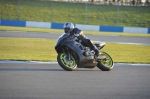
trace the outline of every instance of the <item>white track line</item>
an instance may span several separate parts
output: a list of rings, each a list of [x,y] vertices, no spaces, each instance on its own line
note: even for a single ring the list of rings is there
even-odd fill
[[[48,62],[34,61],[15,61],[7,60],[3,60],[1,61],[0,62],[1,63],[16,63],[29,64],[58,64],[58,62]],[[123,63],[114,63],[114,66],[150,66],[150,64],[143,64],[139,63],[135,64]]]

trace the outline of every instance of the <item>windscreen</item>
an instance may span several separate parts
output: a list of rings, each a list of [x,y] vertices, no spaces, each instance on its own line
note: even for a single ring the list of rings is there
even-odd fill
[[[64,33],[57,39],[56,45],[57,45],[64,40],[67,39],[67,35],[68,34]]]

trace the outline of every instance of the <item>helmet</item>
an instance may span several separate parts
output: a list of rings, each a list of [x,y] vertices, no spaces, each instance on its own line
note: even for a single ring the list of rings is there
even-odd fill
[[[70,22],[66,22],[63,27],[64,28],[64,32],[67,33],[69,31],[74,28],[74,24]]]

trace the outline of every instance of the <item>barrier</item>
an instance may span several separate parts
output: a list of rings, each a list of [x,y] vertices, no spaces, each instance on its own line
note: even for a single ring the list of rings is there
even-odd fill
[[[26,25],[26,21],[13,20],[1,20],[1,25],[8,26],[14,26],[25,27]]]
[[[115,26],[100,26],[100,31],[109,32],[123,32],[123,27]]]
[[[150,28],[148,28],[148,34],[150,34]]]
[[[51,28],[54,29],[63,29],[63,25],[65,24],[62,23],[51,23]]]
[[[47,22],[38,22],[30,21],[26,21],[26,27],[30,27],[41,28],[51,28],[51,23]]]
[[[128,33],[139,33],[146,34],[150,34],[150,28],[133,27],[129,27],[113,26],[105,26],[91,25],[75,24],[75,27],[77,27],[81,29],[82,30],[100,31],[105,32],[120,32],[125,33],[123,32]],[[44,22],[29,21],[13,20],[0,20],[0,25],[5,26],[12,26],[27,27],[43,28],[59,29],[63,29],[63,27],[64,23]]]
[[[95,31],[99,31],[99,26],[93,25],[88,25],[76,24],[75,27],[78,27],[82,30],[86,30]]]
[[[140,33],[147,34],[148,32],[148,28],[143,28],[131,27],[124,27],[124,32],[131,33]]]

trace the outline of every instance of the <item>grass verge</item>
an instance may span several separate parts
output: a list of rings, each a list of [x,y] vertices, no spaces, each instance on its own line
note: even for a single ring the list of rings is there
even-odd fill
[[[37,39],[17,38],[0,38],[0,60],[29,60],[29,61],[33,60],[40,61],[56,61],[57,53],[56,53],[54,48],[56,41],[56,40]],[[150,63],[150,53],[149,55],[150,46],[134,45],[123,44],[107,43],[105,47],[104,46],[103,51],[105,51],[111,55],[114,61],[114,62],[118,62],[135,63]]]

